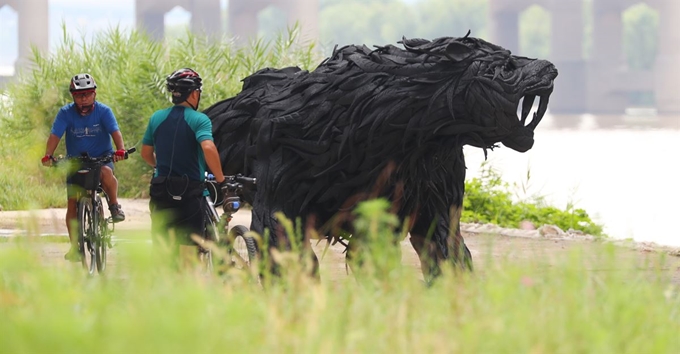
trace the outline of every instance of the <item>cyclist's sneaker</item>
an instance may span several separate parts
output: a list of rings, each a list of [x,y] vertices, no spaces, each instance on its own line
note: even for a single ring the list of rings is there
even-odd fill
[[[73,262],[79,262],[82,260],[82,256],[76,247],[71,247],[69,251],[64,255],[64,259]]]
[[[112,221],[115,223],[120,222],[125,220],[125,215],[121,208],[121,204],[113,204],[109,206],[110,213],[111,211]]]

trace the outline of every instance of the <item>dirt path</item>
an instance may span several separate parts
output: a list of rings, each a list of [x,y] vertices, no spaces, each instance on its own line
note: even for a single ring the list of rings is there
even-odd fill
[[[561,233],[541,237],[538,231],[513,230],[494,228],[487,225],[473,225],[467,224],[463,226],[465,240],[472,253],[476,269],[483,271],[495,260],[506,259],[515,262],[535,262],[540,266],[547,267],[568,255],[569,251],[578,247],[584,247],[588,250],[584,256],[596,259],[603,248],[602,243],[590,240],[586,237]],[[27,235],[62,235],[65,239],[66,231],[63,219],[65,214],[65,209],[46,209],[31,211],[0,211],[0,236],[21,237]],[[616,269],[606,271],[637,272],[644,272],[654,276],[653,270],[664,253],[677,254],[677,251],[659,248],[652,245],[640,244],[627,244],[617,253],[620,260]],[[347,277],[343,253],[344,247],[340,245],[330,246],[324,255],[326,241],[311,243],[318,257],[324,256],[321,262],[321,276],[331,280]],[[126,221],[116,225],[116,231],[137,231],[146,232],[150,226],[148,200],[140,199],[122,199],[121,203],[126,214]],[[45,266],[66,266],[62,255],[67,251],[68,242],[37,242],[32,245],[40,254]],[[672,283],[680,284],[680,257],[671,256],[666,258],[662,271]],[[401,242],[403,264],[419,274],[419,261],[408,240]],[[245,210],[235,214],[232,225],[242,224],[246,226],[250,224],[250,214]],[[109,255],[109,267],[115,267],[118,250],[114,246]],[[600,271],[594,262],[586,262],[586,271]],[[0,242],[0,249],[7,247],[16,247],[10,242]],[[114,242],[126,242],[125,238],[116,240],[114,235]]]

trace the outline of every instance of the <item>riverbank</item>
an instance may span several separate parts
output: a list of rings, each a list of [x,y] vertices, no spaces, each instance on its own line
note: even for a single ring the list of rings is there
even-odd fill
[[[502,242],[511,248],[513,241],[518,249],[541,248],[542,242],[556,242],[560,244],[581,243],[609,243],[638,252],[660,252],[676,257],[680,257],[680,247],[667,246],[654,243],[610,238],[599,238],[576,231],[570,230],[561,230],[554,226],[546,225],[533,229],[519,229],[503,228],[490,224],[462,223],[461,228],[465,239],[468,244],[473,240],[495,238],[508,241]],[[0,211],[0,237],[15,237],[27,235],[66,236],[66,228],[64,222],[65,208],[52,208],[27,211]],[[118,232],[144,232],[150,228],[150,216],[148,206],[148,199],[121,199],[121,204],[126,214],[126,221],[115,225]],[[247,209],[235,214],[231,222],[232,225],[250,225],[250,214]],[[408,240],[403,240],[407,253],[412,252]]]

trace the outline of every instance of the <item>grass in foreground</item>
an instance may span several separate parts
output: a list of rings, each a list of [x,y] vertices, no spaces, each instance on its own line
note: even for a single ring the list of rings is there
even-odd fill
[[[488,256],[476,258],[477,272],[461,274],[449,272],[431,287],[425,287],[411,267],[393,265],[386,272],[376,271],[368,257],[368,267],[354,276],[335,280],[312,281],[300,271],[299,262],[291,262],[282,280],[268,285],[264,290],[245,273],[230,273],[228,279],[203,276],[190,272],[179,273],[162,267],[147,242],[120,243],[106,276],[86,277],[78,266],[60,262],[56,265],[43,264],[45,258],[26,243],[0,249],[0,352],[22,353],[89,352],[105,353],[210,352],[301,352],[346,353],[350,352],[411,353],[675,353],[680,343],[680,297],[677,286],[670,285],[663,258],[650,262],[646,272],[639,271],[612,246],[593,244],[567,252],[548,264],[538,251],[534,260],[520,261]],[[374,254],[375,259],[392,257],[394,253]]]

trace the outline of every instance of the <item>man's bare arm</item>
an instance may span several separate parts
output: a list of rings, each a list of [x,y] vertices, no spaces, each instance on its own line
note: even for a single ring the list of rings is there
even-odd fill
[[[200,143],[203,151],[206,162],[211,173],[215,176],[215,180],[219,183],[223,182],[225,178],[223,173],[219,156],[219,153],[212,140],[204,140]]]
[[[112,132],[111,137],[112,137],[117,150],[124,149],[125,149],[125,147],[122,134],[120,131],[117,131],[113,133]]]
[[[47,155],[52,156],[58,145],[61,139],[57,136],[53,134],[50,134],[47,141],[46,146],[46,150],[45,155]]]
[[[154,147],[150,145],[142,145],[141,154],[142,157],[146,163],[153,167],[156,167],[156,160],[154,151]]]

